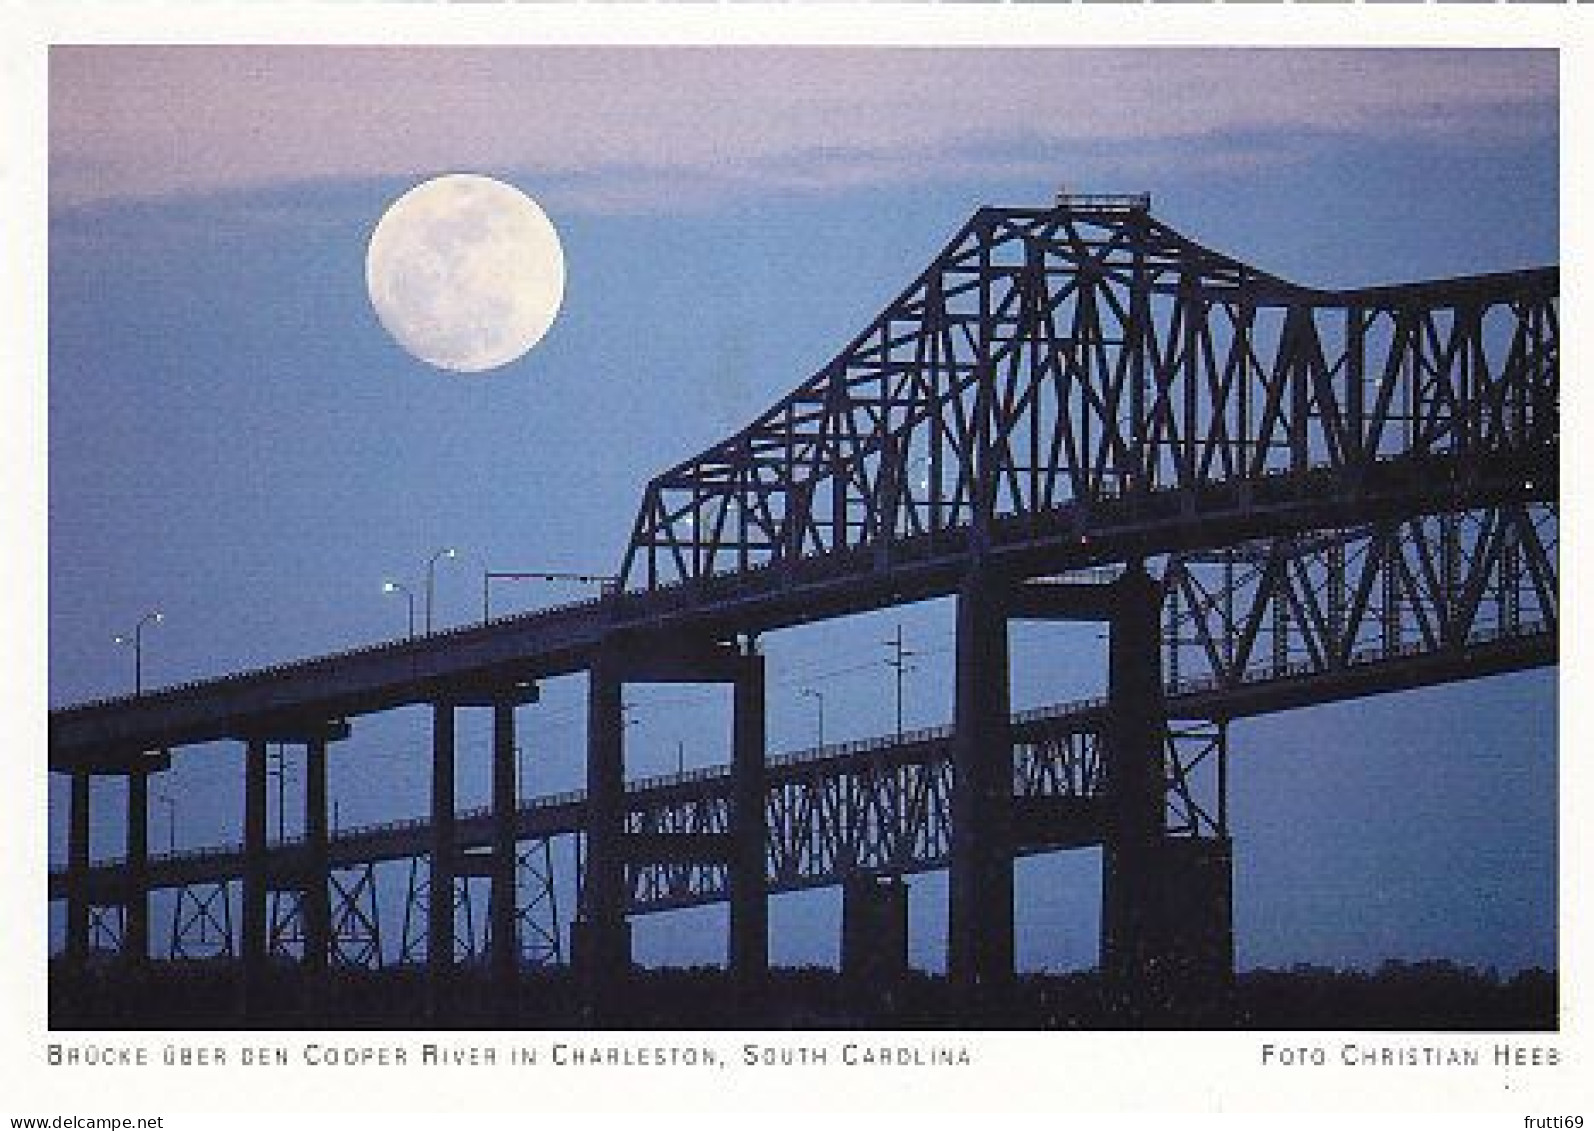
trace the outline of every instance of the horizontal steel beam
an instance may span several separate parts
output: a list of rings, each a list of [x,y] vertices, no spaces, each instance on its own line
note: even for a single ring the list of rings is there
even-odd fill
[[[1551,631],[1521,637],[1490,642],[1449,655],[1416,655],[1362,665],[1327,675],[1288,675],[1258,679],[1229,688],[1189,688],[1166,697],[1171,719],[1241,719],[1285,710],[1556,664],[1558,642]],[[768,788],[775,791],[793,782],[819,782],[862,772],[869,765],[882,771],[901,765],[928,764],[948,756],[950,728],[913,732],[899,745],[892,736],[771,759],[767,771]],[[332,868],[425,856],[430,846],[430,826],[424,817],[370,828],[344,831],[328,844]],[[226,880],[241,875],[242,851],[235,845],[150,857],[147,874],[150,887],[158,889]],[[632,810],[672,804],[691,804],[729,797],[728,767],[718,767],[633,785],[626,796]],[[581,832],[586,821],[585,795],[578,791],[525,801],[516,814],[516,838],[526,840]],[[1099,700],[1014,715],[1011,729],[1015,744],[1041,742],[1046,736],[1092,729],[1102,723],[1105,707]],[[91,903],[119,903],[132,880],[124,860],[95,863],[87,877]],[[461,849],[487,848],[492,840],[491,812],[476,809],[457,815],[456,836]],[[304,845],[292,842],[268,849],[268,875],[286,877],[302,874]],[[771,891],[797,890],[827,884],[792,876],[778,881]],[[1030,846],[1036,852],[1079,843],[1072,834],[1057,833],[1052,840]],[[49,898],[64,898],[65,873],[50,873]],[[904,861],[904,874],[941,865]]]
[[[584,670],[606,638],[618,631],[720,638],[742,632],[760,632],[949,595],[954,592],[975,550],[965,530],[902,542],[883,569],[872,547],[792,563],[791,567],[711,578],[665,589],[621,593],[587,603],[124,698],[52,711],[49,719],[50,770],[116,772],[132,751],[206,743],[312,715],[337,719],[456,696],[467,682],[490,686]],[[1218,547],[1261,537],[1447,510],[1556,498],[1558,451],[1550,449],[1482,464],[1459,456],[1397,461],[1367,469],[1322,468],[1255,481],[1129,496],[1102,503],[1085,516],[1073,507],[993,525],[990,548],[979,551],[1014,577],[1038,577],[1166,552]]]

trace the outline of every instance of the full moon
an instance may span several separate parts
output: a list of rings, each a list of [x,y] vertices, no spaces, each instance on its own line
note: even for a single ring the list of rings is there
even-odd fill
[[[365,260],[369,298],[381,324],[406,352],[432,365],[455,372],[474,373],[497,368],[521,357],[547,333],[561,306],[565,277],[564,257],[556,231],[539,205],[520,191],[491,177],[469,174],[452,174],[426,180],[391,203],[372,233]]]

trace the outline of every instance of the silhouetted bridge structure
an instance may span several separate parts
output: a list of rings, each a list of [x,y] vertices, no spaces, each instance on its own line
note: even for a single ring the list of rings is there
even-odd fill
[[[229,877],[241,878],[240,956],[246,1009],[285,925],[267,909],[270,892],[293,892],[297,952],[313,973],[331,960],[379,962],[371,868],[378,859],[413,859],[410,905],[426,926],[405,932],[403,958],[425,958],[440,1003],[458,955],[458,895],[475,875],[489,878],[489,964],[506,983],[545,932],[522,892],[551,836],[579,832],[584,855],[571,954],[598,1017],[615,1015],[630,956],[627,914],[725,899],[730,909],[729,967],[751,1002],[767,966],[769,893],[844,883],[844,965],[900,959],[906,906],[891,876],[948,868],[948,975],[970,1002],[1001,992],[1013,976],[1013,860],[1018,854],[1103,845],[1102,970],[1114,993],[1130,1004],[1212,992],[1232,968],[1225,734],[1229,719],[1555,662],[1558,421],[1558,271],[1550,268],[1347,291],[1302,288],[1195,244],[1154,219],[1144,198],[1061,198],[1052,209],[981,209],[919,278],[819,374],[735,436],[657,477],[645,491],[616,591],[592,602],[50,713],[50,769],[72,775],[67,871],[50,882],[67,903],[67,958],[79,962],[115,907],[117,943],[135,963],[149,954],[149,890],[214,884],[190,922],[209,923]],[[772,760],[765,753],[763,632],[944,595],[957,598],[956,710],[948,728]],[[419,702],[433,706],[432,810],[426,821],[328,835],[326,753],[359,716]],[[621,694],[625,682],[727,683],[733,691],[732,762],[723,768],[626,785]],[[147,779],[167,767],[171,749],[226,739],[246,743],[243,845],[161,858],[148,852]],[[1006,628],[1012,619],[1101,621],[1109,626],[1107,694],[1100,702],[1011,715]],[[542,679],[581,671],[589,676],[586,790],[524,803],[516,796],[515,721]],[[455,813],[455,714],[473,706],[493,711],[493,803],[480,813]],[[273,847],[266,836],[266,749],[271,741],[305,746],[304,839]],[[87,847],[89,778],[98,773],[129,778],[128,853],[90,868]]]

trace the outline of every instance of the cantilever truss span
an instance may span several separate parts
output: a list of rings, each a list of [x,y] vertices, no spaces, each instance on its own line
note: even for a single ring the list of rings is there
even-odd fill
[[[627,584],[647,589],[863,550],[886,562],[925,544],[957,543],[977,554],[1054,531],[1088,560],[1091,535],[1116,527],[1109,505],[1179,496],[1156,516],[1164,548],[1172,548],[1173,516],[1226,502],[1249,517],[1252,534],[1319,525],[1281,505],[1260,516],[1249,489],[1289,474],[1343,499],[1347,512],[1390,460],[1424,465],[1431,511],[1479,499],[1486,469],[1506,475],[1528,497],[1551,498],[1555,463],[1534,458],[1554,449],[1558,431],[1557,269],[1551,268],[1348,291],[1303,288],[1200,246],[1152,217],[1145,198],[1064,199],[1052,210],[982,208],[923,273],[822,370],[740,432],[655,478],[646,489],[622,570]]]

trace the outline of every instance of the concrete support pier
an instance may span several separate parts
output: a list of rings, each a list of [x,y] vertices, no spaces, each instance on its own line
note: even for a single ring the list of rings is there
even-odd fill
[[[331,957],[331,912],[329,894],[330,876],[327,777],[327,739],[321,736],[308,738],[305,747],[305,814],[304,839],[306,854],[302,910],[304,930],[304,961],[313,999],[318,998]]]
[[[765,668],[763,656],[748,653],[734,682],[733,743],[729,828],[732,844],[728,881],[730,902],[729,965],[745,1010],[756,1011],[768,973],[768,906],[766,864],[767,824],[765,820],[766,771]]]
[[[1107,822],[1103,859],[1101,966],[1108,1005],[1129,1023],[1142,1019],[1158,1008],[1158,990],[1164,971],[1166,934],[1162,895],[1168,881],[1163,866],[1167,853],[1165,833],[1166,777],[1163,745],[1166,732],[1166,714],[1161,677],[1160,595],[1157,584],[1136,561],[1113,583],[1108,656],[1108,713],[1105,754]]]
[[[851,999],[890,1013],[899,996],[908,971],[908,887],[898,878],[852,877],[843,886],[841,954],[841,973]]]
[[[972,1006],[1000,995],[1010,987],[1014,976],[1012,817],[1012,756],[1009,702],[1009,656],[1005,596],[1001,581],[986,569],[977,568],[968,574],[959,591],[957,608],[951,851],[949,874],[948,973],[955,992]]]
[[[87,960],[89,942],[89,901],[88,892],[91,780],[88,770],[77,769],[70,772],[70,785],[67,854],[66,927],[64,952],[69,965],[80,970]]]
[[[454,882],[456,871],[455,790],[455,703],[443,699],[433,705],[433,727],[430,874],[428,888],[427,964],[428,968],[428,1014],[434,1021],[447,1015],[454,964],[455,924]]]
[[[149,842],[148,788],[149,769],[135,766],[127,774],[127,808],[126,827],[127,889],[125,900],[125,931],[123,940],[123,955],[128,967],[141,969],[150,958],[150,900],[148,880]]]
[[[622,690],[620,674],[612,656],[600,655],[591,668],[588,704],[587,797],[588,813],[585,870],[582,882],[579,917],[573,929],[573,959],[577,965],[586,1005],[594,1023],[602,1024],[611,1018],[630,966],[630,941],[625,909],[624,817],[625,813]]]
[[[264,981],[266,972],[269,924],[267,907],[266,832],[267,743],[265,737],[250,737],[247,741],[244,767],[245,789],[244,802],[241,937],[241,1010],[246,1020],[257,1016],[264,1005]]]
[[[500,1012],[507,1017],[514,1014],[520,950],[516,909],[517,865],[516,840],[517,797],[515,733],[515,699],[505,697],[493,702],[492,801],[492,870],[489,914],[491,943],[490,960],[494,999]]]
[[[1169,837],[1158,843],[1110,847],[1104,858],[1103,886],[1104,908],[1103,968],[1109,1004],[1126,1023],[1163,1020],[1194,1021],[1223,1018],[1232,988],[1234,955],[1232,925],[1232,849],[1229,839]],[[1105,926],[1108,908],[1116,908],[1117,951],[1109,956]]]

